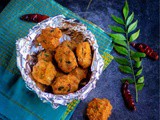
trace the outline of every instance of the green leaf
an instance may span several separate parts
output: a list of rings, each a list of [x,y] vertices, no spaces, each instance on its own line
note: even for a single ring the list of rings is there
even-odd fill
[[[132,42],[138,38],[140,32],[140,28],[138,31],[131,35],[130,40],[129,38],[129,42]]]
[[[113,39],[113,42],[119,45],[121,45],[125,47],[127,47],[127,45],[125,41]]]
[[[141,69],[137,71],[136,76],[139,76],[142,72],[143,68],[141,68]]]
[[[131,84],[135,83],[133,82],[135,81],[131,78],[124,78],[121,80],[123,84],[126,80]]]
[[[124,73],[128,73],[132,74],[132,69],[128,66],[119,66],[120,71]]]
[[[129,9],[127,1],[126,1],[124,6],[123,9],[123,13],[125,20],[127,19],[129,11]]]
[[[132,49],[131,51],[131,59],[137,62],[141,61],[140,60],[140,58],[138,57],[132,57],[134,53],[135,55],[135,53]]]
[[[137,81],[137,83],[142,84],[140,83],[144,83],[144,76],[140,77]]]
[[[134,12],[132,12],[132,13],[128,18],[126,23],[127,27],[133,20],[134,16]]]
[[[141,52],[136,52],[130,56],[133,58],[137,58],[146,57],[146,54]]]
[[[120,40],[126,40],[125,36],[122,34],[117,34],[119,33],[115,34],[109,34],[109,37],[110,35],[113,39]]]
[[[129,65],[129,63],[127,59],[125,58],[119,58],[115,57],[115,59],[114,57],[115,61],[121,65]]]
[[[137,62],[140,61],[140,58],[132,58],[133,60]]]
[[[113,15],[111,15],[112,19],[116,22],[120,24],[124,25],[124,23],[123,19],[122,19],[119,17],[117,17]]]
[[[125,33],[124,29],[120,27],[116,26],[113,26],[109,25],[109,27],[112,31],[121,33]]]
[[[129,33],[136,29],[138,22],[138,20],[135,21],[135,22],[130,25],[128,29],[128,33]]]
[[[119,54],[127,56],[128,54],[128,53],[127,49],[121,46],[114,45],[113,48],[114,46],[114,48]]]
[[[142,61],[137,61],[135,64],[136,69],[137,68],[140,68]]]
[[[144,83],[140,84],[137,84],[136,87],[138,91],[141,91],[143,89],[144,85]]]

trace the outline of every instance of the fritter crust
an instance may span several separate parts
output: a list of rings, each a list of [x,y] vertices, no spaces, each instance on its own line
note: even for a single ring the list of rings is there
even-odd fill
[[[90,120],[107,120],[111,114],[112,106],[113,105],[111,105],[109,100],[104,98],[105,99],[94,98],[93,100],[89,102],[87,110],[87,115],[89,119]]]
[[[39,60],[41,61],[37,61],[39,62],[34,66],[33,67],[32,75],[35,80],[40,83],[46,85],[50,85],[56,74],[57,73],[53,64],[51,63],[53,62],[47,62],[43,60]]]
[[[43,29],[41,34],[37,37],[37,42],[41,44],[43,48],[50,51],[54,51],[56,47],[60,44],[59,40],[62,35],[62,33],[60,29],[58,28],[53,28],[49,27],[44,29]]]
[[[80,43],[79,43],[76,49],[76,53],[78,60],[79,65],[84,68],[86,68],[90,66],[92,61],[91,51],[90,44],[87,42],[82,42]]]
[[[74,75],[75,76],[80,80],[84,79],[85,78],[86,78],[88,71],[88,69],[83,69],[80,67],[75,68],[72,72],[71,70],[70,75]]]
[[[76,77],[72,75],[64,75],[56,78],[51,86],[52,86],[53,92],[55,94],[63,94],[61,95],[71,93],[75,92],[78,88],[78,85],[80,80]]]
[[[47,62],[52,61],[52,56],[51,52],[47,51],[43,51],[39,53],[38,56],[38,61],[43,60]]]
[[[62,46],[68,46],[73,52],[76,48],[77,44],[75,41],[71,40],[66,40],[62,42]]]
[[[72,50],[71,51],[69,47],[60,45],[56,50],[55,57],[55,59],[58,64],[58,66],[63,72],[67,73],[71,72],[74,68],[78,66],[77,63],[76,58]]]

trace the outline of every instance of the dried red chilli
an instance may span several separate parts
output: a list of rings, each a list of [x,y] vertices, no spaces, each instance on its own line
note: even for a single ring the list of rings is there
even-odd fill
[[[131,94],[129,88],[128,90],[128,86],[129,84],[127,80],[122,84],[122,93],[125,103],[128,109],[129,108],[131,110],[136,110],[136,108]]]
[[[38,23],[39,22],[40,22],[50,17],[46,15],[36,14],[26,14],[22,16],[21,15],[20,19],[25,21]]]
[[[157,52],[153,51],[154,50],[147,45],[142,43],[131,43],[132,48],[133,47],[140,52],[141,52],[145,53],[148,57],[154,60],[158,60],[159,57]]]

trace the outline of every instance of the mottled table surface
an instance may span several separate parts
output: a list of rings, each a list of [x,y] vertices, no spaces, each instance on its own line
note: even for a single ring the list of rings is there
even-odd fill
[[[143,61],[144,68],[143,73],[145,77],[145,86],[143,90],[139,92],[139,101],[140,102],[136,103],[137,110],[133,112],[128,110],[125,106],[123,100],[120,89],[121,87],[121,83],[120,79],[125,76],[118,71],[118,64],[114,61],[110,64],[108,68],[104,71],[100,78],[100,79],[97,83],[96,89],[92,90],[86,99],[80,102],[80,103],[73,114],[71,120],[85,120],[85,114],[87,105],[89,101],[96,97],[102,98],[106,98],[110,100],[113,107],[112,114],[109,120],[159,120],[159,61],[153,61],[149,59],[145,58]],[[56,0],[57,2],[71,10],[80,16],[87,19],[87,20],[91,21],[103,29],[107,32],[111,32],[107,25],[116,25],[111,18],[111,14],[119,16],[121,15],[121,10],[124,4],[124,0],[92,0],[89,8],[87,12],[86,11],[87,6],[90,0]],[[157,0],[128,0],[129,5],[131,11],[134,11],[136,20],[138,18],[138,26],[141,30],[140,36],[137,41],[145,43],[152,47],[155,51],[159,51],[159,46],[160,48],[159,41],[159,1]],[[0,11],[5,7],[5,3],[0,3]],[[130,89],[134,97],[134,88],[132,85]],[[118,55],[113,51],[110,53],[114,56]],[[6,0],[2,0],[3,2]]]

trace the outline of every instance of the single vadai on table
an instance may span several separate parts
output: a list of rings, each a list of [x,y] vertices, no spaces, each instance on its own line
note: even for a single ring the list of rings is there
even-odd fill
[[[102,99],[98,98],[94,98],[93,100],[89,102],[87,109],[87,115],[89,119],[90,120],[106,120],[110,117],[112,108],[112,105],[111,105],[109,100],[105,98]]]

